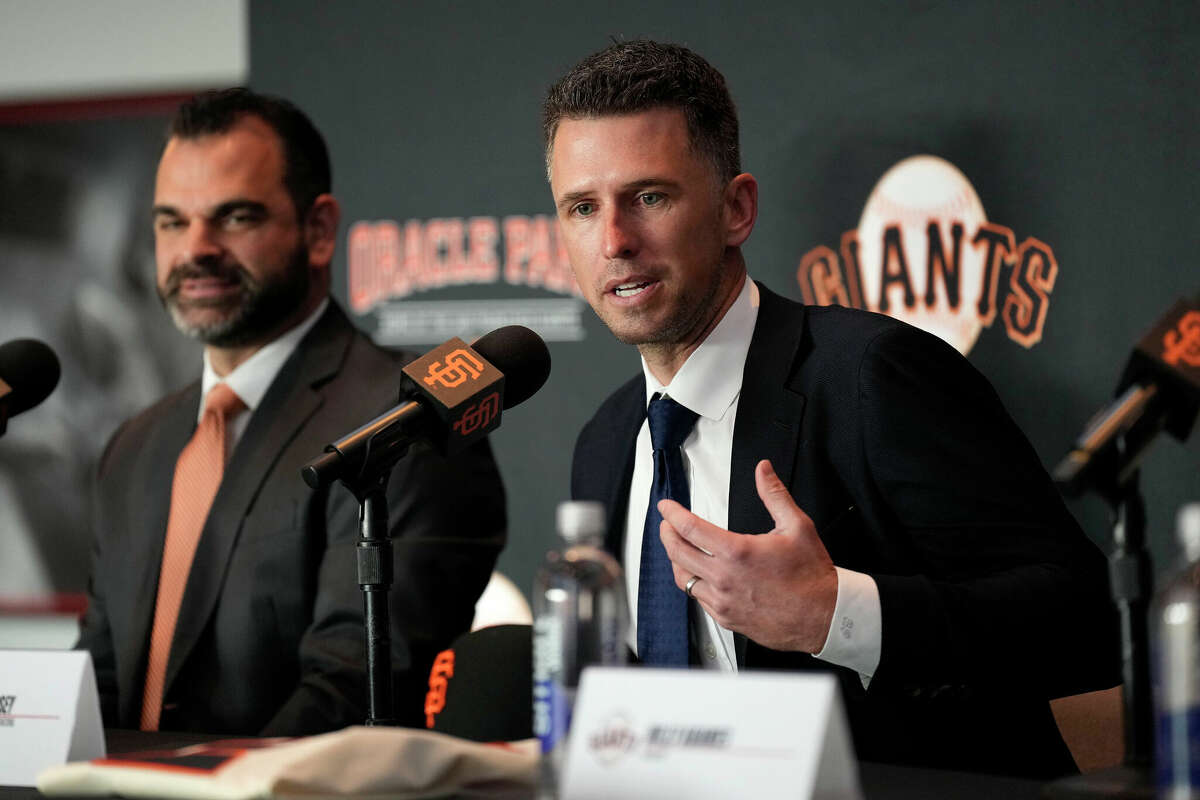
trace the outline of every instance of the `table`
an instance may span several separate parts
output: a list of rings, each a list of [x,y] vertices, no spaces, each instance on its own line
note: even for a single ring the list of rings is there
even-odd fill
[[[860,773],[864,796],[868,800],[1033,800],[1041,798],[1045,784],[1036,780],[865,762],[860,762]],[[105,735],[109,755],[147,750],[172,749],[198,743],[232,737],[225,735],[204,735],[185,733],[108,730]],[[0,800],[43,800],[43,796],[33,788],[0,786]],[[530,796],[517,794],[511,800],[522,800]]]

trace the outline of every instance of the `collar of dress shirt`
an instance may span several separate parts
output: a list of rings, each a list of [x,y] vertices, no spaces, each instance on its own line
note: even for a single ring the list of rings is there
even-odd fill
[[[197,415],[198,420],[203,417],[204,399],[210,390],[219,382],[223,381],[228,384],[250,411],[256,410],[277,374],[307,332],[312,328],[328,306],[329,302],[328,296],[306,319],[276,339],[262,347],[230,373],[222,378],[213,371],[207,351],[204,351],[201,400]]]
[[[646,386],[646,404],[657,393],[665,391],[670,397],[702,417],[712,420],[720,419],[739,395],[742,383],[744,365],[756,322],[760,298],[756,284],[747,276],[737,297],[715,328],[687,359],[668,386],[664,387],[652,374],[643,358],[642,363]]]

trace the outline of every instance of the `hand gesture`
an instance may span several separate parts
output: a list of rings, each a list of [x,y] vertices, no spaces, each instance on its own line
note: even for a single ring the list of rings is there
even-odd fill
[[[769,648],[817,653],[824,647],[837,599],[838,575],[811,519],[796,504],[768,460],[758,462],[755,472],[757,492],[776,525],[768,534],[750,535],[734,533],[710,524],[671,499],[658,503],[663,519],[659,533],[673,568],[676,584],[691,595],[722,626]]]

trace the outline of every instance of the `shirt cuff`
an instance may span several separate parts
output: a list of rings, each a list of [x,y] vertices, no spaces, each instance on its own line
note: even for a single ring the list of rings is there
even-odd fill
[[[864,689],[868,688],[871,679],[879,663],[881,651],[881,609],[878,588],[873,578],[868,575],[839,567],[835,567],[838,579],[838,591],[832,622],[823,649],[815,655],[817,659],[855,670],[859,675]]]

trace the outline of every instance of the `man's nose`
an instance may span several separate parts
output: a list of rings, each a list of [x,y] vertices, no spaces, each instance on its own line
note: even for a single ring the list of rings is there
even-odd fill
[[[216,230],[209,222],[202,220],[195,220],[189,225],[185,239],[185,251],[184,255],[187,261],[194,263],[200,263],[217,260],[222,256],[224,249]]]
[[[635,221],[619,207],[611,207],[605,212],[603,240],[604,256],[608,259],[627,259],[637,255],[639,245]]]

